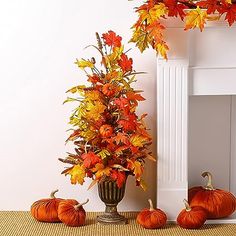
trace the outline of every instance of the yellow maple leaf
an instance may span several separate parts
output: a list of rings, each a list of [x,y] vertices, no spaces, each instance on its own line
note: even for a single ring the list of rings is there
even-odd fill
[[[75,64],[78,65],[79,68],[84,69],[87,67],[92,68],[94,68],[94,65],[91,61],[82,59],[83,60],[79,60],[77,58]]]
[[[94,119],[95,121],[99,119],[101,117],[101,113],[103,113],[106,108],[106,106],[101,103],[102,102],[96,101],[94,103],[90,102],[87,104],[86,111],[87,109],[86,115],[85,115],[87,119]]]
[[[137,46],[141,52],[142,53],[145,49],[149,47],[149,44],[151,44],[152,40],[148,33],[146,32],[140,27],[137,28],[133,27],[134,29],[132,37],[129,42],[132,42],[136,44],[136,48]]]
[[[139,147],[143,147],[144,144],[147,143],[148,139],[147,137],[137,134],[136,134],[132,136],[131,135],[130,142],[133,146]]]
[[[158,3],[160,4],[156,4],[149,10],[143,9],[139,11],[139,14],[140,18],[142,21],[146,20],[148,25],[154,22],[164,16],[168,13],[168,9],[164,3]]]
[[[187,13],[186,17],[185,30],[186,30],[197,27],[202,31],[206,22],[207,16],[208,16],[206,11],[201,9],[198,5],[197,8],[192,10]]]
[[[167,60],[167,52],[169,49],[168,45],[164,42],[160,43],[157,43],[156,47],[155,45],[157,52],[158,50],[158,52],[163,58]]]
[[[93,169],[91,170],[95,173],[96,179],[99,179],[105,175],[105,176],[109,176],[110,175],[110,171],[113,170],[109,167],[105,167],[102,163],[97,163]]]
[[[85,99],[90,100],[99,100],[100,98],[100,92],[98,91],[87,91],[85,94]]]
[[[79,165],[72,166],[74,167],[67,172],[66,171],[66,176],[67,174],[71,175],[71,184],[75,184],[78,183],[82,185],[84,183],[84,179],[86,175],[85,172],[84,168],[78,164]]]
[[[143,167],[142,163],[138,161],[134,161],[134,162],[128,159],[127,162],[128,160],[128,169],[130,169],[134,173],[136,180],[140,181],[142,179],[140,178],[143,172]]]

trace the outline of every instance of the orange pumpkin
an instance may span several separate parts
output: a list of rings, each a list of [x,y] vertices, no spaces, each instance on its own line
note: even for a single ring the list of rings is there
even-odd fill
[[[86,204],[89,200],[87,198],[87,201],[81,204],[79,204],[76,200],[70,199],[66,199],[68,200],[61,201],[58,208],[58,216],[61,221],[68,226],[75,227],[81,226],[85,224],[86,214],[86,213],[82,206]]]
[[[50,194],[50,198],[44,199],[39,200],[33,203],[31,207],[31,215],[37,220],[43,222],[60,222],[59,218],[58,217],[58,211],[57,213],[59,203],[63,200],[63,199],[55,197],[55,193],[59,191],[57,189]]]
[[[203,207],[196,206],[194,207],[190,207],[188,202],[186,201],[188,200],[184,200],[185,208],[179,214],[177,218],[177,222],[180,227],[188,229],[197,229],[201,227],[205,222],[207,218],[207,214]]]
[[[100,133],[102,137],[107,138],[111,136],[113,132],[113,130],[112,126],[105,124],[106,125],[102,125],[99,130]]]
[[[166,215],[162,210],[158,209],[154,209],[151,199],[149,199],[150,209],[144,209],[138,214],[137,218],[137,222],[142,226],[147,229],[155,229],[160,228],[166,225],[167,220],[167,216]]]
[[[204,187],[199,186],[189,189],[189,199],[190,205],[191,207],[196,206],[200,206],[204,208],[207,212],[208,216],[206,216],[210,219],[221,218],[226,217],[230,215],[235,211],[236,207],[236,200],[235,196],[231,193],[230,192],[218,189],[215,189],[212,184],[212,177],[211,173],[207,172],[205,172],[201,175],[204,177],[208,177],[208,181],[206,186]]]
[[[115,94],[116,90],[115,91],[115,86],[109,83],[105,84],[102,88],[102,93],[107,96],[111,96]]]

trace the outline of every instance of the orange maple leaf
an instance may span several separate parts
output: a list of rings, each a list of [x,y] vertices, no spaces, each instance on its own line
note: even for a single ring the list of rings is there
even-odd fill
[[[117,134],[113,139],[117,145],[121,144],[122,143],[128,145],[129,144],[129,140],[127,136],[126,135],[126,134],[119,132]]]
[[[109,167],[105,167],[102,163],[97,163],[93,169],[91,170],[95,173],[96,179],[101,179],[104,175],[106,176],[110,176],[110,171],[113,170]]]
[[[107,33],[102,34],[102,37],[107,45],[113,47],[120,47],[121,45],[122,36],[121,38],[118,34],[117,36],[116,33],[110,30],[111,31],[107,31],[109,32]]]
[[[118,64],[121,68],[124,73],[130,71],[132,71],[132,66],[133,62],[132,58],[130,58],[128,59],[127,55],[123,54],[122,53],[121,58],[122,59],[118,60]]]
[[[139,94],[132,91],[128,91],[126,94],[127,98],[130,100],[144,101],[146,99],[143,97]]]

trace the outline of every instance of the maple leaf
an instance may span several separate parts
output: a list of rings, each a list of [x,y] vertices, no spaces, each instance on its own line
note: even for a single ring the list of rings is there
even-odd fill
[[[160,18],[165,16],[168,12],[168,8],[162,3],[157,3],[159,4],[155,4],[150,10],[146,9],[142,9],[138,11],[140,19],[143,21],[145,20],[147,23],[148,24],[152,23]]]
[[[164,26],[157,21],[156,21],[152,23],[147,26],[146,29],[149,34],[150,37],[154,37],[152,38],[157,42],[162,41],[163,39],[163,31],[165,28]]]
[[[79,165],[76,165],[69,169],[65,174],[66,176],[67,174],[71,175],[71,184],[75,184],[78,183],[82,185],[84,183],[84,179],[86,175],[84,168],[78,164]]]
[[[137,93],[132,91],[128,91],[126,94],[127,98],[130,100],[140,101],[144,101],[145,99],[145,98],[141,96],[141,95]]]
[[[107,33],[102,34],[102,37],[107,45],[113,47],[120,47],[121,45],[122,36],[121,38],[118,34],[117,36],[116,33],[110,30],[111,31],[107,31],[109,32]]]
[[[116,170],[112,170],[111,173],[110,177],[115,181],[116,181],[118,188],[121,188],[123,185],[126,179],[126,175],[125,172]]]
[[[122,143],[128,145],[129,144],[129,140],[127,136],[126,135],[126,134],[119,132],[117,134],[113,139],[116,143],[118,145]]]
[[[143,145],[144,145],[150,140],[146,137],[138,134],[135,134],[131,136],[130,141],[131,144],[136,147],[143,147]]]
[[[128,159],[127,168],[131,170],[131,172],[132,170],[136,178],[136,180],[140,181],[141,178],[140,178],[143,172],[143,168],[142,163],[138,161],[134,161],[134,162]]]
[[[185,30],[186,30],[197,27],[202,31],[204,27],[205,22],[206,24],[207,12],[205,10],[201,10],[198,5],[197,8],[192,10],[187,13],[186,17],[186,21]]]
[[[158,52],[159,54],[160,52],[160,54],[163,58],[167,60],[167,52],[169,49],[168,45],[164,42],[160,43],[157,43],[155,46],[155,47]]]
[[[201,1],[196,3],[196,5],[202,8],[207,9],[207,14],[211,14],[215,13],[215,12],[218,8],[218,0],[208,0],[204,1]]]
[[[88,67],[90,68],[94,68],[94,64],[88,60],[83,60],[85,59],[79,60],[77,58],[75,63],[79,68],[84,69]]]
[[[226,13],[225,20],[227,20],[229,24],[230,27],[236,20],[236,5],[234,4],[222,3],[220,7],[218,9],[219,13],[222,14]]]
[[[136,44],[136,48],[137,46],[141,52],[142,53],[145,49],[149,47],[149,45],[152,41],[151,36],[150,38],[149,34],[140,27],[137,28],[133,27],[134,29],[132,37],[129,42],[132,42]]]
[[[106,108],[107,107],[100,102],[98,100],[96,103],[96,101],[94,102],[89,102],[86,107],[87,111],[86,114],[86,118],[89,119],[99,120],[100,116],[101,118],[101,113],[103,113]]]
[[[125,131],[131,131],[135,130],[136,126],[136,124],[132,121],[122,119],[117,122]]]
[[[118,64],[121,68],[124,73],[130,71],[132,71],[132,66],[133,62],[132,58],[130,58],[128,59],[127,55],[126,55],[123,53],[120,58],[120,60],[118,60]]]
[[[93,152],[87,152],[89,153],[85,153],[81,156],[84,161],[83,162],[83,166],[86,168],[90,168],[94,166],[102,160]]]
[[[183,20],[186,14],[185,15],[184,9],[185,9],[188,7],[183,4],[179,4],[177,0],[164,0],[164,4],[168,7],[168,16],[173,17],[173,16],[177,17],[179,15],[182,20]]]
[[[108,176],[110,175],[110,171],[113,170],[109,167],[105,167],[102,163],[97,163],[93,169],[92,170],[95,174],[96,178],[99,179],[103,177],[104,175]]]
[[[128,106],[129,106],[129,100],[126,98],[121,97],[119,98],[114,99],[114,105],[115,103],[118,107],[119,105],[119,108],[123,109]]]
[[[92,75],[88,75],[88,77],[87,81],[93,83],[101,82],[100,78],[98,78],[100,77],[95,74]]]

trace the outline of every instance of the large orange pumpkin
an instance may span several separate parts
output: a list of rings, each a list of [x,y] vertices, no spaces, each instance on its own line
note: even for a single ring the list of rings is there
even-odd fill
[[[231,193],[227,191],[219,189],[215,189],[212,184],[212,177],[211,173],[207,172],[205,172],[201,175],[204,177],[208,177],[208,181],[206,186],[204,187],[199,186],[189,189],[189,199],[190,205],[191,207],[196,206],[200,206],[204,208],[207,212],[209,220],[210,219],[221,218],[226,217],[230,215],[235,211],[236,207],[236,200],[235,196]]]
[[[149,199],[150,209],[144,209],[138,214],[137,218],[137,222],[142,226],[145,228],[150,229],[155,229],[160,228],[166,225],[167,220],[167,216],[166,215],[162,210],[158,209],[154,209],[151,199]]]
[[[44,199],[39,200],[33,203],[31,207],[31,215],[37,220],[43,222],[60,222],[59,218],[58,217],[58,206],[59,204],[63,199],[55,197],[55,193],[59,191],[57,189],[50,194],[50,198]]]
[[[112,126],[105,124],[106,125],[102,125],[99,130],[100,133],[102,137],[107,138],[111,136],[113,132],[113,130]]]
[[[79,204],[76,200],[70,199],[66,199],[68,200],[61,201],[58,208],[58,216],[61,221],[68,226],[75,227],[81,226],[85,224],[86,214],[86,213],[83,207],[89,200],[87,198],[87,201],[81,204]]]
[[[186,201],[188,200],[184,200],[185,208],[179,214],[177,218],[177,222],[180,227],[188,229],[197,229],[201,227],[205,222],[207,218],[207,214],[204,208],[198,206],[194,207],[190,207],[188,202]]]

